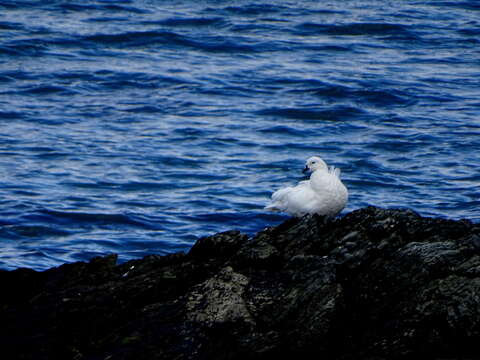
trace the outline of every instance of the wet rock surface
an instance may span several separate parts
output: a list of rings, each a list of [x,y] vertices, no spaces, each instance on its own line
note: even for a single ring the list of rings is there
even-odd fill
[[[367,207],[333,220],[315,216],[288,220],[279,226],[266,229],[250,239],[246,235],[231,231],[198,240],[188,254],[179,253],[166,256],[152,256],[118,265],[114,255],[94,259],[88,263],[68,264],[42,272],[25,269],[0,272],[1,349],[5,359],[264,359],[283,357],[341,359],[477,359],[480,336],[480,225],[464,220],[458,221],[421,217],[409,210],[389,210]]]

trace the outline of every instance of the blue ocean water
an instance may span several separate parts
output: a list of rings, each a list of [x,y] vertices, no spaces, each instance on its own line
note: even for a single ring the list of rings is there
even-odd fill
[[[315,154],[341,169],[351,197],[346,212],[368,205],[411,208],[423,215],[480,221],[480,3],[476,0],[453,1],[433,0],[219,1],[196,1],[110,0],[94,1],[46,0],[0,1],[0,268],[9,269],[26,266],[40,269],[114,252],[123,261],[149,254],[161,254],[188,249],[198,237],[234,228],[250,234],[286,219],[285,215],[268,213],[262,209],[275,189],[301,180],[305,158]]]

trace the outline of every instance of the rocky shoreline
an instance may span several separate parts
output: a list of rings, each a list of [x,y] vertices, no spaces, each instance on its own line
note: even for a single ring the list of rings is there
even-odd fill
[[[166,256],[152,256],[118,265],[114,255],[94,259],[89,262],[68,264],[42,272],[25,269],[0,272],[0,320],[0,343],[4,359],[210,359],[266,359],[282,357],[337,359],[479,359],[480,323],[480,225],[464,220],[459,221],[422,217],[409,210],[387,210],[368,206],[333,220],[315,216],[288,220],[279,226],[266,229],[250,239],[239,232],[231,231],[199,239],[187,254],[179,253]]]

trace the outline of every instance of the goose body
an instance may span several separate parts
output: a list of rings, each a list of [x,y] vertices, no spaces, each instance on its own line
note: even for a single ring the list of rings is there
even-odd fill
[[[333,217],[342,211],[346,205],[348,200],[348,191],[340,179],[340,169],[331,166],[330,169],[321,158],[315,156],[308,159],[306,163],[305,171],[311,171],[311,175],[309,180],[299,182],[296,186],[281,188],[272,194],[270,204],[264,208],[268,210],[284,212],[292,216],[299,217],[308,214],[315,214]]]

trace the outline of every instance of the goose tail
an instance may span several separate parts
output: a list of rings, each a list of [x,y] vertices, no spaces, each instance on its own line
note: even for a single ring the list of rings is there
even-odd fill
[[[338,168],[333,167],[335,166],[330,166],[328,172],[333,175],[337,177],[338,178],[340,178],[341,172],[342,171]]]

